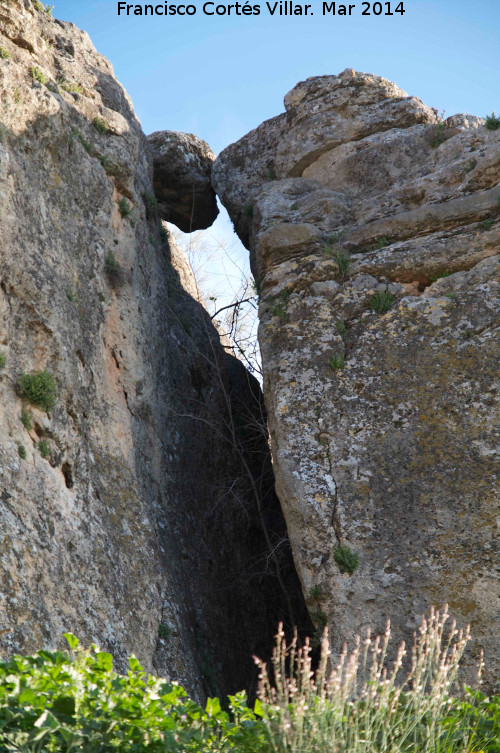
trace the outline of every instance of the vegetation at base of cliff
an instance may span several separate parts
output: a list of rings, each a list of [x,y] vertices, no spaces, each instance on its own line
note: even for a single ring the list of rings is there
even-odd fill
[[[47,411],[54,407],[57,396],[56,382],[54,376],[46,370],[30,374],[23,374],[18,383],[19,392],[22,398],[26,400],[30,403]]]
[[[314,672],[309,643],[300,649],[295,638],[288,647],[280,625],[273,657],[273,680],[265,664],[256,659],[260,671],[259,698],[253,709],[249,708],[244,691],[227,699],[225,711],[218,699],[209,699],[204,709],[192,700],[179,685],[148,675],[135,657],[130,657],[127,675],[114,673],[112,656],[94,646],[84,652],[73,635],[65,634],[72,653],[43,650],[30,657],[16,656],[0,663],[0,743],[3,753],[115,753],[119,751],[134,753],[309,753],[454,753],[500,753],[500,697],[489,698],[479,691],[468,690],[460,699],[449,694],[456,681],[459,663],[471,635],[457,630],[453,622],[447,632],[447,609],[442,613],[432,611],[416,634],[410,670],[402,670],[406,649],[402,644],[391,666],[386,659],[391,633],[389,623],[383,636],[358,640],[350,654],[345,648],[331,672],[327,661],[330,654],[327,630],[323,634],[319,664]]]

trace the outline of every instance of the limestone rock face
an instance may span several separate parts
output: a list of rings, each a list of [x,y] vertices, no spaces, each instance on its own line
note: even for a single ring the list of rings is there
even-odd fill
[[[215,193],[211,185],[211,171],[215,156],[206,142],[191,134],[186,134],[174,131],[160,131],[150,135],[147,139],[152,150],[154,174],[153,175],[154,187],[162,219],[174,223],[185,233],[210,227],[216,219],[218,212]]]
[[[63,644],[62,632],[73,631],[85,646],[94,641],[117,656],[120,670],[127,654],[134,652],[147,668],[182,683],[198,697],[247,687],[254,672],[251,654],[265,652],[278,620],[285,616],[285,596],[262,565],[269,553],[263,523],[273,547],[287,535],[274,492],[266,435],[261,433],[263,409],[259,386],[223,347],[202,303],[188,265],[152,210],[153,170],[149,148],[125,91],[114,77],[111,65],[95,51],[87,35],[70,24],[57,21],[31,3],[11,0],[0,5],[0,309],[0,653],[27,652]],[[18,379],[47,369],[58,387],[56,404],[47,413],[20,397]],[[287,590],[301,592],[286,546],[279,548],[282,579]],[[258,503],[250,491],[250,475],[266,494]],[[236,445],[228,436],[236,421],[241,438]]]
[[[285,98],[286,114],[267,122],[222,153],[214,165],[213,182],[253,256],[253,265],[262,285],[260,338],[264,371],[264,392],[270,420],[275,476],[304,592],[309,595],[309,609],[318,625],[326,616],[336,648],[369,626],[382,631],[387,617],[392,618],[398,638],[410,638],[422,613],[447,601],[461,625],[470,622],[475,642],[471,663],[483,646],[490,679],[500,670],[500,511],[498,495],[498,348],[500,217],[500,131],[489,131],[479,117],[460,115],[441,123],[434,112],[384,79],[348,70],[339,76],[322,77],[301,83]],[[360,565],[349,573],[349,554],[357,555]]]

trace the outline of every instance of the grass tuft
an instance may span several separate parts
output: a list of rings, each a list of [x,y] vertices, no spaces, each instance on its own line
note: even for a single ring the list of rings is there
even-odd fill
[[[395,296],[389,293],[385,292],[376,292],[370,299],[369,303],[372,310],[377,313],[381,314],[385,313],[390,310],[393,305],[395,301]]]

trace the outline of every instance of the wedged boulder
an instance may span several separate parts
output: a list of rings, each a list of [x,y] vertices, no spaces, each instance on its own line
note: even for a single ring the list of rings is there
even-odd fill
[[[484,648],[488,678],[492,685],[500,667],[498,446],[494,418],[497,414],[500,216],[500,131],[488,130],[481,118],[462,114],[441,122],[435,112],[382,78],[347,70],[338,77],[321,77],[299,84],[285,99],[286,113],[266,123],[223,151],[214,165],[213,183],[251,254],[261,286],[260,329],[265,396],[271,431],[274,471],[300,578],[318,629],[327,622],[336,650],[370,625],[381,631],[390,616],[398,638],[410,639],[420,614],[447,601],[461,626],[470,622],[475,643],[467,658],[471,666]]]
[[[147,137],[153,156],[154,175],[153,179],[155,194],[159,204],[159,211],[162,219],[171,222],[185,233],[208,228],[213,224],[219,213],[215,192],[211,185],[211,171],[215,156],[206,142],[191,134],[168,130],[155,132]]]
[[[373,134],[382,134],[393,129],[406,129],[416,125],[436,124],[438,120],[436,112],[386,79],[373,75],[347,69],[337,76],[312,77],[300,83],[286,95],[284,102],[286,112],[267,121],[221,153],[214,164],[212,179],[216,192],[231,216],[240,239],[248,247],[250,243],[251,210],[253,202],[265,183],[292,177],[316,177],[305,172],[324,155],[344,144],[359,141]]]

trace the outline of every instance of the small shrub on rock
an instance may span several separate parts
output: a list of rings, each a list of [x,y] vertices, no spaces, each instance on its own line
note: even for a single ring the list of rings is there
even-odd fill
[[[355,553],[346,545],[338,546],[334,551],[334,559],[339,568],[342,573],[347,573],[352,575],[359,565],[359,556]]]
[[[36,406],[41,408],[47,412],[55,405],[57,394],[56,382],[54,376],[46,370],[38,372],[31,374],[23,374],[18,384],[20,394],[23,399]]]
[[[116,289],[124,283],[124,274],[121,266],[112,252],[110,251],[106,257],[105,262],[105,270],[110,286]]]
[[[99,117],[97,117],[93,120],[93,124],[95,128],[101,135],[105,135],[108,133],[109,127],[108,123],[103,119]]]
[[[486,128],[490,130],[496,130],[500,129],[500,117],[496,116],[494,111],[491,115],[487,115],[486,118]]]

